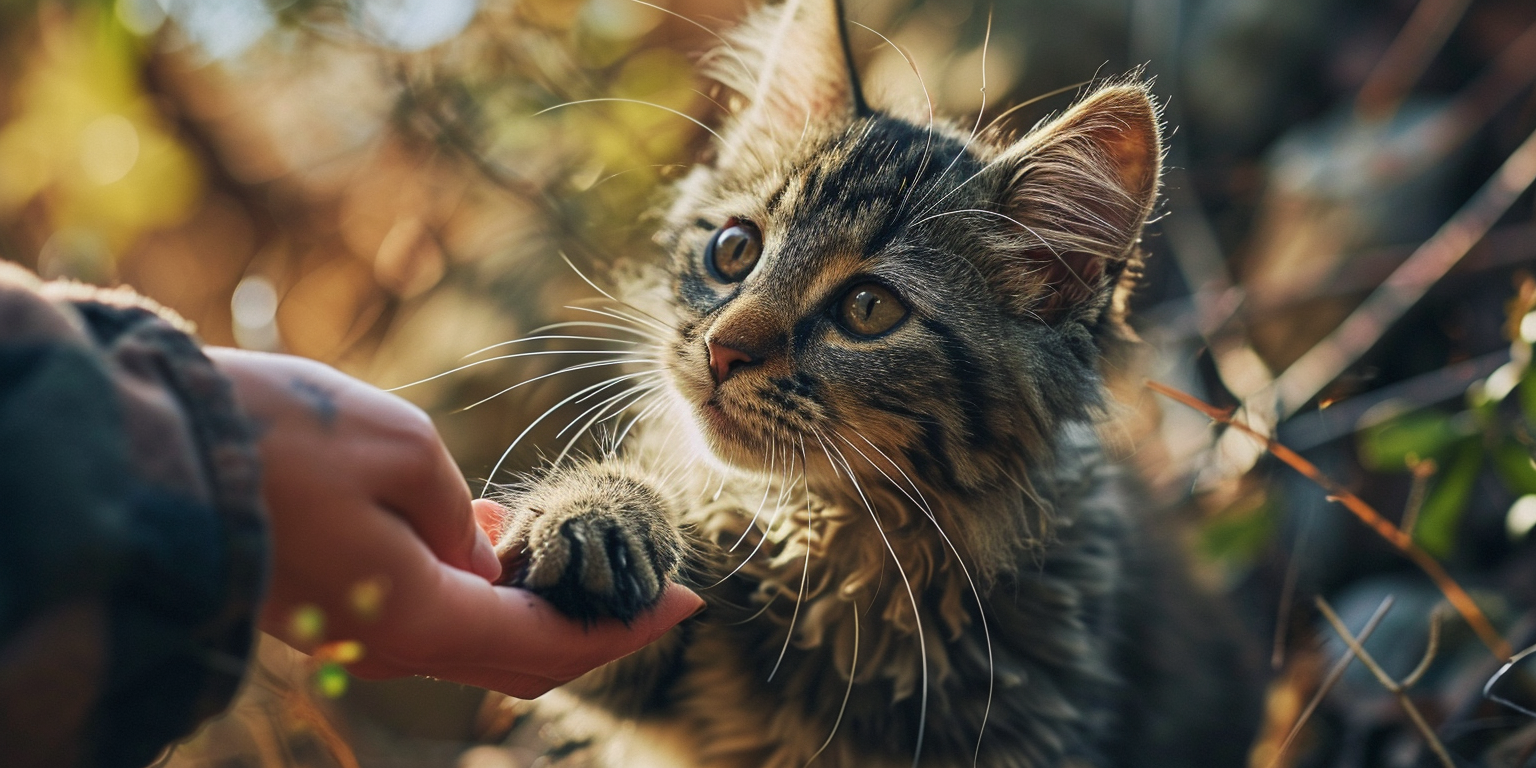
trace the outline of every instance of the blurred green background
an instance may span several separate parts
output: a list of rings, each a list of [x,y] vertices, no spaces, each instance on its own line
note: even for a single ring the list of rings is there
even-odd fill
[[[1312,595],[1326,596],[1355,631],[1389,594],[1396,603],[1366,647],[1399,677],[1418,662],[1440,594],[1409,563],[1300,476],[1196,412],[1156,399],[1140,385],[1149,376],[1226,408],[1290,445],[1413,534],[1474,596],[1517,651],[1536,642],[1536,378],[1528,372],[1536,327],[1536,222],[1528,186],[1536,168],[1536,3],[1507,0],[847,0],[850,17],[887,35],[900,50],[856,28],[853,47],[875,103],[911,109],[925,101],[964,124],[1042,95],[1003,120],[1015,132],[1070,103],[1086,82],[1142,68],[1165,106],[1170,133],[1165,201],[1145,243],[1153,256],[1134,318],[1148,345],[1113,381],[1120,402],[1104,432],[1139,472],[1213,585],[1228,592],[1273,658],[1274,682],[1254,766],[1435,765],[1393,698],[1355,663],[1302,728],[1300,712],[1344,647],[1313,611]],[[0,0],[0,255],[50,276],[133,286],[193,320],[208,343],[292,352],[331,363],[380,386],[396,387],[457,367],[466,354],[572,316],[566,306],[594,295],[560,257],[598,275],[616,260],[649,258],[653,192],[698,156],[704,132],[668,109],[713,123],[720,95],[694,74],[694,61],[748,5],[658,0],[671,14],[632,0]],[[309,660],[268,642],[261,667],[232,713],[166,759],[173,766],[524,766],[537,739],[513,701],[427,680],[368,684],[346,678],[336,660]],[[511,385],[558,369],[557,355],[477,365],[401,392],[431,411],[469,478],[484,480],[510,440],[593,372],[556,375],[464,410]],[[1536,766],[1536,720],[1480,695],[1499,663],[1453,620],[1413,696],[1449,750],[1468,765]],[[567,417],[539,425],[526,444],[547,446]],[[1535,709],[1528,685],[1506,676],[1507,698]],[[508,466],[527,467],[539,454],[520,448]]]

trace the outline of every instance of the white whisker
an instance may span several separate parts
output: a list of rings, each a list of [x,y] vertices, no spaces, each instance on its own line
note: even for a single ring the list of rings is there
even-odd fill
[[[796,601],[787,630],[784,644],[767,680],[772,681],[786,656],[788,648],[792,640],[799,613],[804,600],[805,591],[808,581],[809,567],[813,549],[811,538],[814,531],[815,519],[809,486],[808,473],[801,473],[806,479],[805,483],[807,520],[805,531],[805,560]]]
[[[626,374],[584,388],[568,396],[552,406],[526,427],[506,448],[493,466],[480,495],[484,497],[489,490],[497,473],[515,448],[537,425],[557,410],[578,397],[596,389],[605,389],[623,381],[657,372],[658,368],[634,373]]]
[[[673,330],[668,323],[651,315],[640,308],[617,298],[607,291],[600,287],[577,267],[565,254],[561,253],[561,257],[570,268],[588,285],[602,295],[615,303],[633,310],[655,322],[653,327],[666,331]]]
[[[581,370],[618,365],[629,365],[642,362],[658,362],[648,358],[638,358],[632,358],[603,360],[569,366],[516,383],[470,405],[456,410],[455,414],[469,410],[523,386],[558,375]],[[657,369],[647,369],[648,371],[661,370]]]
[[[540,116],[552,111],[566,107],[592,103],[611,102],[630,103],[648,106],[667,112],[684,119],[701,128],[723,143],[724,139],[715,131],[699,120],[685,113],[675,109],[643,100],[613,97],[600,97],[566,102],[552,106],[534,113],[534,117]]]
[[[851,466],[836,445],[822,441],[823,448],[834,451],[848,473],[849,479],[869,514],[874,525],[901,578],[913,611],[922,666],[921,675],[921,698],[919,723],[913,759],[913,768],[918,768],[926,727],[929,681],[928,660],[920,610],[910,581],[868,498],[865,494]]]
[[[642,354],[635,352],[627,352],[619,350],[538,350],[497,356],[459,366],[443,372],[417,381],[382,390],[386,392],[394,392],[432,381],[476,366],[499,361],[527,357],[557,355],[566,354],[619,355],[632,356]],[[644,360],[636,356],[636,360]]]
[[[896,462],[864,435],[856,431],[856,435],[895,469],[917,495],[915,498],[844,436],[834,433],[858,453],[925,513],[960,566],[976,602],[988,658],[988,691],[982,720],[978,729],[977,742],[973,759],[973,767],[979,762],[979,752],[993,702],[995,690],[995,669],[994,654],[985,607],[979,589],[958,550],[940,524],[932,508],[917,485]]]
[[[856,602],[851,601],[854,632],[852,657],[850,667],[848,683],[845,689],[845,693],[832,727],[826,740],[806,762],[807,767],[824,752],[832,742],[843,718],[850,698],[857,672],[857,668],[860,634],[859,614]]]
[[[617,339],[606,337],[567,335],[531,335],[490,345],[463,355],[460,359],[467,359],[497,348],[533,341],[548,340],[577,340],[634,345],[640,344],[641,342],[625,339]]]

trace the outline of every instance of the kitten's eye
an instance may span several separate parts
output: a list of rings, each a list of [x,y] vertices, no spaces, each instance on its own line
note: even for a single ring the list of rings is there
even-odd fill
[[[852,287],[840,301],[837,318],[839,323],[850,332],[862,336],[876,336],[891,329],[907,316],[909,310],[890,290],[876,283],[865,283]]]
[[[705,251],[705,262],[714,277],[726,283],[739,282],[751,273],[757,264],[762,251],[762,237],[759,228],[752,221],[731,217],[712,237]]]

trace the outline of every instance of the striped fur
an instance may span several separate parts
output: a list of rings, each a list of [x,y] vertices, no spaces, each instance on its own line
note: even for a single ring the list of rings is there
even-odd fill
[[[1104,407],[1099,367],[1104,347],[1123,337],[1123,297],[1137,273],[1139,235],[1156,199],[1161,147],[1156,109],[1146,85],[1131,80],[1103,86],[1058,118],[1013,141],[873,110],[863,103],[833,0],[791,0],[756,14],[706,65],[747,103],[725,125],[712,163],[698,165],[675,189],[657,241],[670,256],[666,268],[635,270],[625,294],[630,306],[668,328],[654,346],[668,381],[620,456],[557,471],[507,498],[515,519],[501,548],[515,558],[532,545],[530,515],[556,536],[566,521],[602,516],[659,552],[672,552],[680,531],[689,551],[677,569],[659,560],[639,565],[700,589],[711,608],[639,654],[592,673],[549,705],[574,743],[591,743],[565,758],[575,764],[619,766],[971,766],[1235,766],[1252,727],[1253,701],[1236,690],[1243,662],[1218,612],[1146,548],[1123,477],[1104,457],[1091,424]],[[611,594],[621,559],[568,534],[563,543],[529,550],[536,588],[576,615],[626,615]],[[842,331],[831,315],[848,286],[874,280],[892,290],[910,311],[905,321],[873,339]],[[744,282],[723,284],[702,263],[708,241],[732,217],[755,221],[763,233],[762,259]],[[706,342],[721,339],[753,352],[756,363],[718,384],[710,371]],[[624,490],[608,505],[583,497],[583,477]],[[1192,660],[1173,671],[1157,665],[1171,658]]]

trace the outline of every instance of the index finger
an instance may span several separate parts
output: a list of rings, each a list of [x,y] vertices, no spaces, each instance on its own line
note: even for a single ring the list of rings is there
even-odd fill
[[[442,670],[420,670],[428,674],[451,674],[454,668],[478,667],[568,681],[598,666],[638,650],[702,608],[705,602],[686,587],[669,583],[658,603],[627,625],[609,618],[586,625],[565,615],[533,593],[518,588],[494,586],[466,572],[439,565],[441,579],[435,595],[416,608],[421,625],[432,628],[433,648],[426,649],[429,664],[441,665]]]

